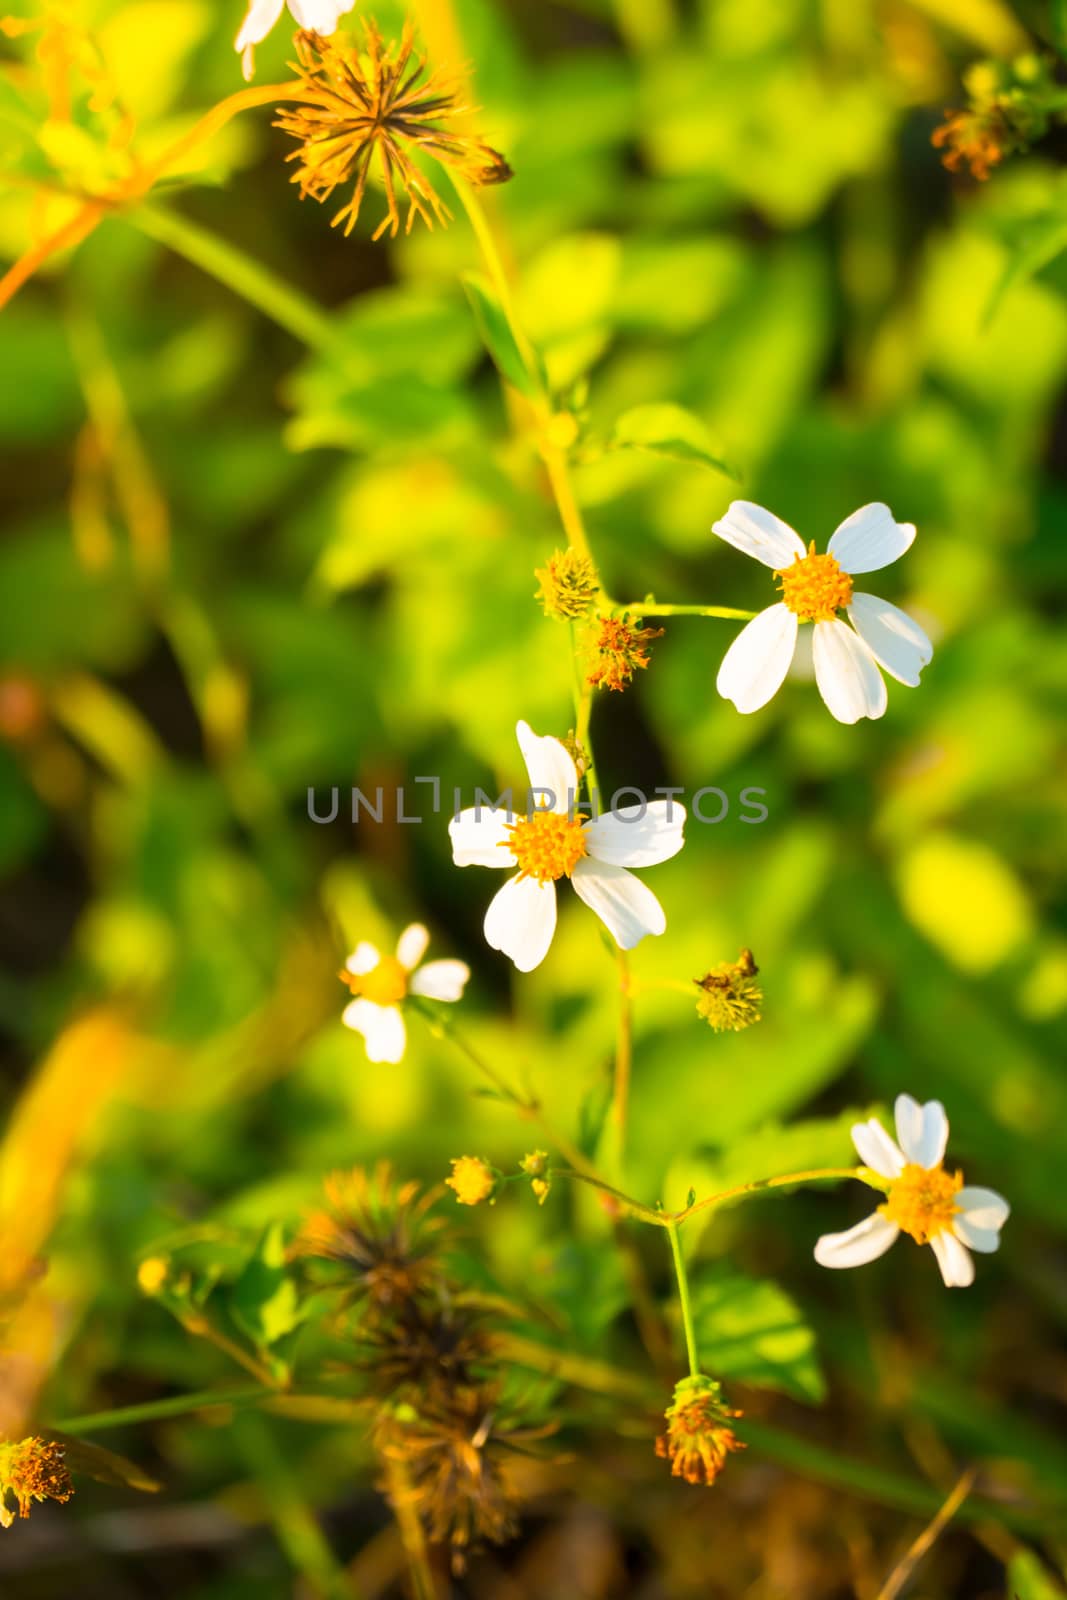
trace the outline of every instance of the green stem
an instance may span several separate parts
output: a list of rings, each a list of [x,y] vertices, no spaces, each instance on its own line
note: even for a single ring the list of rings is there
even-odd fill
[[[673,1214],[671,1220],[679,1225],[698,1213],[733,1200],[742,1199],[750,1195],[782,1187],[792,1187],[816,1181],[854,1179],[867,1182],[866,1169],[850,1167],[815,1169],[750,1182],[707,1197]]]
[[[211,1390],[170,1397],[121,1408],[64,1419],[55,1424],[56,1430],[74,1435],[100,1431],[184,1415],[218,1407],[246,1405],[264,1399],[264,1389],[246,1387],[241,1389]]]
[[[486,270],[495,289],[514,341],[533,389],[537,391],[547,407],[548,401],[535,351],[518,315],[509,277],[500,254],[493,231],[481,202],[472,186],[455,171],[450,170],[449,176],[469,220],[481,253]]]
[[[266,315],[301,342],[314,349],[327,352],[337,351],[337,334],[328,316],[302,293],[236,247],[178,213],[157,205],[142,205],[130,211],[117,213],[120,218],[208,273]]]
[[[428,1022],[432,1033],[449,1041],[487,1080],[500,1095],[517,1110],[520,1116],[535,1123],[549,1141],[575,1168],[575,1175],[588,1182],[599,1183],[596,1173],[581,1151],[545,1117],[539,1101],[521,1094],[466,1040],[453,1023],[413,996],[409,996],[407,1003],[420,1012]]]
[[[855,1179],[873,1188],[883,1188],[885,1184],[865,1168],[851,1168],[814,1169],[753,1181],[709,1196],[673,1213],[649,1206],[587,1172],[556,1168],[551,1169],[553,1176],[576,1179],[599,1189],[623,1205],[639,1220],[668,1229],[678,1228],[697,1213],[721,1204],[773,1189],[797,1186],[815,1181]]]
[[[447,1039],[482,1074],[498,1093],[526,1115],[536,1114],[536,1104],[523,1096],[466,1040],[451,1021],[415,996],[409,996],[407,1003],[427,1020],[431,1033]]]
[[[614,614],[626,613],[643,617],[656,616],[699,616],[729,620],[751,620],[759,613],[735,608],[697,604],[674,604],[645,601],[622,603],[613,600],[606,603],[605,609]]]
[[[700,1366],[692,1315],[688,1277],[680,1243],[678,1223],[669,1220],[667,1227],[678,1288],[679,1302],[685,1338],[690,1375],[694,1377],[700,1375]]]

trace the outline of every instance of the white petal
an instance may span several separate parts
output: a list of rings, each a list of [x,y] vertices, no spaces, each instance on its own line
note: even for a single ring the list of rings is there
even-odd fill
[[[364,1036],[367,1058],[372,1062],[398,1063],[403,1057],[406,1045],[406,1029],[400,1010],[394,1006],[382,1007],[362,998],[357,998],[346,1007],[342,1015],[343,1024]]]
[[[235,42],[235,49],[242,53],[247,47],[260,43],[273,28],[281,14],[284,6],[284,0],[252,0]]]
[[[968,1249],[981,1253],[994,1253],[999,1247],[1000,1240],[999,1229],[985,1228],[973,1223],[968,1217],[961,1215],[954,1218],[951,1225],[956,1236]]]
[[[956,1202],[969,1225],[985,1230],[1000,1230],[1010,1214],[1010,1206],[1002,1196],[990,1189],[978,1186],[965,1186],[957,1193]]]
[[[852,724],[864,717],[877,718],[884,714],[887,703],[886,688],[873,656],[853,629],[838,619],[814,623],[813,656],[816,680],[821,696],[834,717],[842,723]]]
[[[537,736],[523,720],[517,724],[516,733],[527,769],[530,787],[535,796],[535,803],[540,804],[546,790],[551,793],[551,810],[565,814],[577,804],[578,777],[573,759],[559,740],[551,736]]]
[[[932,659],[933,646],[923,629],[903,611],[885,600],[865,593],[854,593],[847,611],[856,630],[875,658],[897,681],[913,687],[918,685],[922,668]]]
[[[408,988],[412,994],[440,1001],[455,1002],[461,1000],[464,988],[470,977],[470,968],[463,961],[444,959],[428,963],[413,974]]]
[[[366,941],[360,941],[350,956],[346,960],[345,969],[355,975],[364,975],[370,972],[378,965],[381,958],[378,949]]]
[[[746,501],[733,501],[721,520],[714,523],[712,531],[724,540],[774,570],[779,570],[790,565],[796,556],[805,556],[805,544],[791,527],[765,508]]]
[[[828,543],[828,553],[834,556],[844,571],[850,574],[868,572],[884,568],[906,552],[916,537],[915,525],[896,523],[887,505],[873,502],[857,510],[836,528]]]
[[[928,1169],[938,1167],[942,1162],[947,1144],[949,1129],[948,1121],[942,1104],[938,1101],[932,1101],[920,1106],[911,1096],[902,1093],[895,1102],[895,1121],[898,1141],[908,1161]]]
[[[327,37],[335,31],[340,17],[352,9],[356,0],[289,0],[289,9],[300,26]]]
[[[396,955],[401,965],[406,971],[411,972],[417,967],[423,956],[429,943],[429,933],[424,925],[416,923],[408,926],[401,934],[396,949]]]
[[[484,921],[484,933],[489,946],[507,955],[519,971],[530,972],[540,965],[548,951],[556,925],[556,894],[554,884],[542,884],[535,879],[516,876],[508,881],[491,902]]]
[[[853,1142],[862,1162],[869,1168],[883,1177],[891,1179],[898,1177],[905,1164],[905,1157],[875,1117],[867,1122],[853,1125],[850,1131]]]
[[[934,1235],[930,1240],[944,1282],[947,1287],[966,1287],[973,1283],[975,1272],[973,1259],[965,1246],[951,1231],[944,1230]]]
[[[799,619],[780,602],[765,610],[747,624],[730,646],[721,664],[716,682],[718,693],[734,703],[738,711],[745,714],[758,710],[773,697],[786,676],[796,647]]]
[[[682,849],[686,811],[674,799],[651,801],[644,807],[639,805],[617,808],[586,825],[584,836],[588,853],[593,859],[615,865],[634,867],[656,865],[671,859]]]
[[[659,901],[648,888],[623,867],[584,858],[575,867],[571,880],[578,895],[602,920],[622,950],[632,949],[647,935],[660,935],[665,931],[666,919]]]
[[[821,1236],[817,1241],[814,1252],[816,1261],[825,1267],[839,1269],[861,1265],[878,1258],[888,1250],[899,1234],[899,1228],[876,1211],[845,1232]]]
[[[455,864],[462,867],[476,865],[491,867],[510,868],[515,864],[510,848],[509,824],[517,820],[506,809],[481,806],[466,809],[451,819],[448,826]]]

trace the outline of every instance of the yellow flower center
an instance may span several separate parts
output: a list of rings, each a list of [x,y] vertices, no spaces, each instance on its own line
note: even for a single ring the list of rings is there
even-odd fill
[[[382,956],[376,966],[366,974],[355,974],[345,969],[339,975],[355,996],[362,997],[379,1006],[391,1006],[405,998],[408,991],[408,973],[395,956]]]
[[[950,1227],[953,1218],[961,1210],[954,1199],[963,1184],[962,1172],[951,1174],[940,1167],[930,1170],[909,1162],[890,1185],[885,1203],[878,1208],[879,1212],[921,1244],[928,1243],[932,1237]]]
[[[807,556],[796,556],[792,564],[776,572],[782,588],[782,603],[803,621],[817,621],[832,620],[838,610],[849,605],[853,592],[853,581],[850,575],[842,570],[836,558],[829,554],[815,554],[815,542],[811,541]]]
[[[583,819],[547,811],[535,811],[531,817],[517,821],[509,828],[510,837],[501,844],[513,853],[522,877],[531,877],[542,883],[552,882],[571,874],[577,864],[587,853]]]

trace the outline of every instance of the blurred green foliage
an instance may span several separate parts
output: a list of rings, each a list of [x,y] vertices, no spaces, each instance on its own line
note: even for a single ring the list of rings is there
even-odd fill
[[[612,1223],[590,1197],[557,1182],[542,1209],[520,1188],[463,1222],[468,1282],[506,1302],[525,1337],[598,1365],[599,1383],[549,1386],[517,1361],[512,1381],[562,1424],[560,1455],[507,1591],[491,1558],[456,1593],[871,1595],[965,1461],[996,1462],[1003,1503],[1067,1502],[1064,1331],[1067,947],[1062,905],[1067,475],[1067,199],[1058,133],[979,184],[944,173],[929,137],[974,59],[1064,48],[1063,18],[1000,0],[454,0],[482,126],[517,175],[487,199],[517,283],[517,306],[562,409],[576,416],[575,482],[611,594],[754,608],[767,603],[766,576],[709,533],[738,488],[820,542],[857,504],[884,499],[920,536],[885,583],[936,641],[921,689],[891,688],[884,721],[839,727],[800,673],[761,714],[741,719],[713,687],[734,623],[675,618],[630,692],[597,701],[592,728],[602,784],[720,786],[731,812],[653,876],[669,931],[634,954],[637,980],[690,979],[751,945],[767,998],[759,1027],[716,1038],[676,992],[639,991],[626,1189],[654,1202],[849,1157],[848,1124],[903,1090],[947,1104],[953,1161],[1012,1200],[1004,1246],[965,1294],[945,1294],[929,1257],[906,1244],[859,1275],[819,1274],[813,1239],[861,1216],[862,1197],[841,1189],[767,1199],[688,1231],[698,1323],[711,1367],[764,1431],[698,1506],[649,1448],[671,1381],[641,1347],[639,1282],[669,1306],[669,1261],[652,1229],[615,1253]],[[388,1158],[400,1174],[436,1183],[466,1150],[507,1168],[538,1140],[415,1015],[404,1065],[382,1071],[341,1026],[336,967],[359,937],[388,948],[412,919],[475,970],[460,1021],[479,1052],[529,1089],[588,1155],[603,1124],[617,994],[595,923],[572,896],[545,965],[519,979],[480,937],[489,879],[452,867],[444,813],[417,826],[349,824],[343,797],[439,774],[444,795],[518,781],[515,719],[563,737],[573,724],[569,636],[534,605],[534,570],[563,539],[540,461],[499,378],[518,377],[466,222],[375,247],[288,186],[284,142],[261,110],[232,122],[154,194],[151,211],[110,214],[73,255],[49,264],[2,314],[0,636],[4,1101],[10,1106],[72,1016],[102,1006],[129,1019],[135,1062],[78,1146],[47,1247],[49,1289],[64,1312],[38,1409],[52,1422],[244,1381],[224,1352],[191,1336],[137,1285],[139,1262],[208,1239],[203,1299],[223,1297],[232,1335],[299,1369],[302,1330],[283,1249],[330,1169]],[[402,1593],[360,1556],[386,1524],[360,1429],[274,1417],[209,1428],[179,1418],[119,1431],[188,1516],[190,1556],[175,1524],[89,1485],[49,1519],[46,1546],[0,1547],[4,1594],[69,1595],[82,1523],[99,1567],[82,1592],[221,1596],[291,1594],[293,1565],[323,1594],[351,1559],[353,1593]],[[239,83],[233,8],[189,0],[87,0],[78,5],[150,158]],[[56,185],[95,193],[110,162],[86,95],[49,107],[32,34],[3,43],[0,250],[12,261],[65,205]],[[1063,1529],[1029,1522],[1043,1553],[949,1534],[930,1561],[925,1596],[1053,1596],[1067,1571]],[[287,22],[258,50],[258,81],[278,81],[289,51]],[[342,789],[340,820],[313,824],[306,794]],[[743,825],[739,793],[765,789],[768,821]],[[594,1553],[573,1579],[558,1546],[568,1532]],[[270,274],[250,300],[236,292],[248,261]],[[295,330],[286,284],[320,313]],[[372,9],[388,37],[404,10],[385,0]],[[214,1499],[219,1519],[195,1533],[193,1511]],[[662,1585],[628,1589],[624,1562]]]

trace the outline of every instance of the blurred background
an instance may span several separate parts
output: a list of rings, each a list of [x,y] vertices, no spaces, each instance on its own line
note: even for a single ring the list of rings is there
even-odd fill
[[[944,169],[930,139],[977,62],[1056,61],[1058,8],[973,0],[424,0],[425,35],[471,68],[479,128],[516,173],[487,199],[527,327],[581,433],[572,456],[592,545],[612,595],[762,608],[769,575],[709,533],[738,492],[771,508],[819,545],[858,504],[881,499],[920,530],[911,554],[871,585],[920,619],[937,647],[919,690],[891,685],[883,721],[838,726],[800,669],[763,713],[740,718],[713,685],[735,624],[674,618],[631,691],[598,698],[591,724],[602,784],[720,786],[732,806],[648,880],[667,908],[668,934],[635,952],[637,979],[691,979],[749,945],[762,971],[764,1021],[740,1035],[714,1036],[678,992],[639,994],[626,1188],[668,1206],[735,1181],[850,1158],[848,1124],[905,1092],[946,1103],[952,1163],[1012,1201],[1002,1247],[967,1292],[945,1293],[930,1254],[909,1244],[857,1274],[821,1273],[811,1245],[869,1208],[854,1186],[766,1200],[687,1231],[707,1363],[754,1426],[713,1490],[674,1482],[651,1448],[680,1354],[642,1347],[642,1295],[672,1316],[669,1259],[658,1231],[613,1228],[597,1205],[557,1183],[543,1208],[520,1190],[477,1212],[443,1202],[464,1280],[497,1297],[528,1337],[591,1363],[589,1384],[509,1373],[528,1413],[558,1426],[521,1483],[521,1534],[440,1587],[461,1597],[875,1599],[964,1466],[981,1463],[988,1506],[943,1533],[907,1593],[1037,1600],[1064,1593],[1065,1518],[1033,1507],[1067,1506],[1065,1296],[1067,943],[1062,900],[1067,485],[1067,142],[1055,128],[980,181]],[[0,1154],[1,1430],[23,1431],[249,1382],[226,1350],[180,1325],[138,1266],[200,1241],[219,1246],[203,1292],[239,1344],[229,1287],[266,1229],[292,1238],[330,1170],[389,1159],[399,1178],[439,1183],[452,1156],[480,1153],[505,1168],[543,1140],[416,1016],[402,1066],[374,1068],[341,1020],[340,962],[359,937],[389,948],[410,920],[474,969],[459,1025],[590,1156],[604,1123],[615,1020],[615,974],[590,916],[570,895],[544,967],[518,978],[480,934],[492,875],[453,868],[443,815],[414,826],[347,821],[346,794],[438,774],[446,790],[520,781],[514,721],[563,736],[574,723],[567,633],[534,603],[534,571],[563,540],[540,462],[483,351],[458,274],[480,265],[468,223],[372,245],[381,193],[348,240],[294,190],[268,107],[234,119],[140,205],[107,216],[76,252],[51,261],[0,314],[3,544],[0,548],[0,1020],[7,1133]],[[0,1534],[0,1588],[11,1597],[406,1595],[404,1550],[377,1484],[366,1426],[222,1406],[73,1432],[123,1453],[164,1486],[156,1496],[76,1477],[76,1497]],[[0,252],[12,262],[120,167],[126,137],[149,159],[239,85],[240,0],[59,0],[12,8],[32,29],[2,40]],[[652,401],[686,406],[742,477],[609,444],[619,415]],[[282,81],[292,45],[288,14],[257,52],[257,84]],[[329,339],[297,339],[286,284],[329,318]],[[342,811],[328,827],[308,820],[307,793],[338,785]],[[370,13],[396,38],[403,8],[364,0],[345,26]],[[741,822],[746,786],[765,789],[766,822]],[[249,261],[273,275],[248,303]]]

